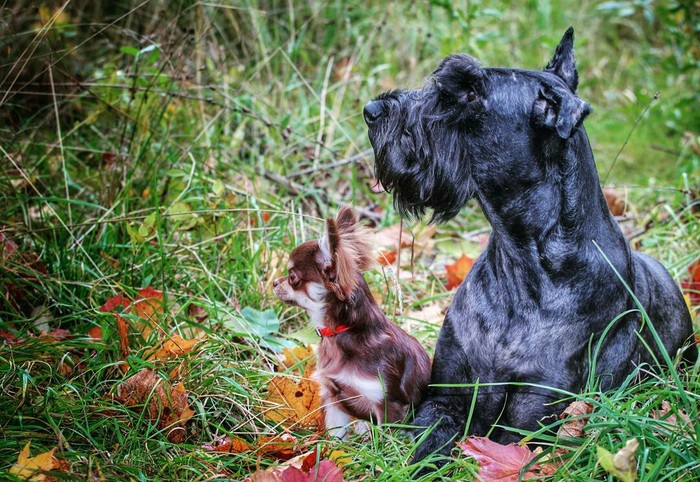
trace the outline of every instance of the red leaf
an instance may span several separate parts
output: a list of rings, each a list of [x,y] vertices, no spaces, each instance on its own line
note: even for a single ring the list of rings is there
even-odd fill
[[[163,295],[162,291],[159,291],[152,288],[151,289],[150,285],[142,289],[137,290],[139,294],[141,299],[154,299],[161,300],[163,299]]]
[[[485,482],[518,482],[522,468],[529,464],[536,455],[526,447],[510,444],[505,446],[492,441],[484,437],[471,437],[464,442],[456,444],[462,449],[464,454],[473,457],[480,465],[478,476]],[[523,479],[538,476],[533,471],[528,471],[523,474]],[[537,465],[533,465],[529,470],[538,469]]]
[[[108,299],[106,302],[100,309],[101,312],[109,312],[120,306],[125,309],[130,306],[130,301],[126,299],[123,295],[120,294]]]
[[[311,469],[309,472],[305,472],[293,466],[288,467],[282,474],[282,478],[283,482],[314,482],[318,481],[329,482],[344,482],[341,469],[336,466],[334,462],[323,459],[316,467]]]
[[[447,281],[446,289],[450,290],[460,285],[474,264],[474,259],[471,258],[463,254],[454,264],[445,266],[447,273],[448,283]]]
[[[101,341],[102,339],[102,330],[100,326],[94,326],[88,330],[88,336],[92,339],[96,341]]]

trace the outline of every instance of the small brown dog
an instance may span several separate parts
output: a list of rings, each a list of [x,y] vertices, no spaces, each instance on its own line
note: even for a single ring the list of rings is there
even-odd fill
[[[352,210],[344,207],[335,219],[329,218],[326,222],[326,233],[321,239],[302,243],[292,251],[288,265],[288,276],[274,280],[274,292],[279,299],[306,309],[321,339],[317,351],[317,369],[314,377],[320,384],[326,427],[332,435],[344,437],[352,417],[377,423],[402,421],[410,407],[418,404],[430,379],[430,359],[419,342],[387,319],[375,301],[362,274],[374,264],[370,230],[359,224]]]

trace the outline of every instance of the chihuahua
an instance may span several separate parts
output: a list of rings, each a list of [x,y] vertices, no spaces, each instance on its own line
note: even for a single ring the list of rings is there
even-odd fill
[[[370,230],[359,224],[351,208],[342,208],[336,219],[328,218],[326,222],[326,233],[322,238],[302,243],[292,251],[288,265],[288,276],[274,280],[274,291],[279,300],[302,307],[307,311],[320,339],[317,351],[317,367],[314,377],[320,384],[322,401],[325,412],[325,425],[330,434],[344,438],[352,417],[377,423],[402,421],[410,407],[419,403],[430,379],[430,359],[418,341],[388,320],[377,304],[362,274],[374,265],[374,261]]]

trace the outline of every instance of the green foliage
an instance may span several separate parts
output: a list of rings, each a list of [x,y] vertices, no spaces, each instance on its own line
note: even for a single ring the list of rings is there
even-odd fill
[[[520,3],[475,1],[377,2],[347,1],[132,2],[128,0],[77,2],[19,0],[0,6],[0,48],[5,56],[0,69],[0,207],[0,329],[24,341],[0,341],[0,473],[13,464],[27,439],[35,451],[56,447],[82,478],[183,480],[242,479],[256,468],[278,463],[257,453],[221,454],[202,450],[201,445],[225,434],[252,441],[260,434],[278,434],[282,429],[260,415],[260,402],[275,368],[276,351],[293,339],[309,340],[306,315],[275,300],[271,281],[284,272],[290,247],[323,231],[322,218],[345,202],[375,213],[380,228],[398,222],[389,197],[372,193],[372,161],[361,112],[363,103],[384,89],[421,85],[444,54],[469,51],[486,65],[545,66],[565,28],[574,25],[582,96],[596,108],[586,124],[605,184],[617,184],[631,205],[633,243],[661,260],[680,281],[700,254],[697,209],[700,171],[698,11],[693,1],[570,2],[535,0]],[[604,393],[569,394],[594,404],[586,439],[574,443],[555,480],[587,480],[606,476],[597,463],[596,446],[615,452],[631,437],[639,439],[638,480],[689,480],[698,476],[698,430],[653,417],[663,401],[697,421],[700,376],[696,368],[663,374]],[[157,338],[194,331],[206,337],[197,356],[157,364],[163,378],[176,371],[187,389],[193,415],[185,444],[175,444],[140,412],[115,402],[116,385],[139,368],[157,366],[147,358]],[[439,273],[445,256],[478,246],[470,236],[487,225],[473,204],[437,233],[443,247],[416,259],[411,279],[374,273],[367,278],[390,314],[403,305],[395,320],[410,325],[431,351],[439,326],[409,317],[408,312],[451,298]],[[345,479],[407,480],[413,443],[397,429],[374,427],[370,439],[316,440],[318,448],[344,450],[353,461],[345,469]],[[166,312],[149,341],[134,337],[129,358],[123,361],[114,314],[98,311],[107,298],[149,285],[166,292]],[[428,480],[471,480],[477,469],[470,459],[457,458]],[[72,337],[49,343],[39,337],[41,323],[71,331]],[[651,102],[651,106],[621,151],[630,130]],[[92,327],[102,328],[102,341],[86,336]],[[549,436],[553,449],[564,443]]]

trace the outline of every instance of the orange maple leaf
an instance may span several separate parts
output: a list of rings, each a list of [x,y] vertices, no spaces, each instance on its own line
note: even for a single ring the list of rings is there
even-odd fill
[[[184,339],[178,335],[174,335],[167,340],[166,340],[158,350],[148,357],[148,361],[157,360],[166,360],[178,357],[189,353],[197,343],[201,342],[201,339]]]
[[[463,450],[464,454],[473,457],[480,465],[477,477],[484,482],[517,482],[520,478],[521,470],[535,458],[536,454],[527,448],[516,444],[502,445],[492,441],[485,437],[470,437],[464,442],[456,444]],[[538,476],[533,471],[539,467],[535,464],[528,469],[523,475],[523,480]]]
[[[445,266],[447,273],[447,280],[446,289],[450,290],[460,285],[474,264],[474,259],[471,258],[464,254],[453,264]]]
[[[217,439],[212,442],[204,444],[202,448],[212,451],[226,453],[238,454],[250,451],[253,448],[245,441],[237,437],[223,437]]]
[[[57,469],[63,469],[65,464],[54,456],[55,448],[47,452],[37,455],[34,457],[30,457],[30,446],[31,442],[27,442],[23,449],[19,454],[17,463],[10,469],[10,473],[15,475],[20,478],[32,481],[43,481],[48,480],[46,475],[42,473]]]

